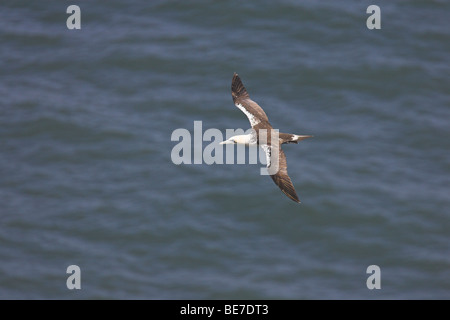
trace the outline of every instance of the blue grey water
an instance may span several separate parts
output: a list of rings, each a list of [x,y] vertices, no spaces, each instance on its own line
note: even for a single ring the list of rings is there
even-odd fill
[[[57,1],[1,1],[0,17],[0,299],[450,299],[450,29],[448,1],[291,1],[79,1],[73,3]],[[225,135],[226,129],[249,129],[248,118],[232,104],[230,87],[234,71],[240,75],[252,98],[263,106],[273,126],[284,132],[315,135],[312,139],[284,146],[291,177],[302,203],[298,204],[287,198],[268,177],[259,175],[261,165],[173,164],[170,152],[180,142],[171,140],[172,131],[182,127],[193,133],[194,121],[202,121],[202,129],[218,128]],[[81,10],[81,30],[66,28],[68,4],[77,4]],[[381,29],[368,30],[366,9],[373,3],[381,8]],[[80,266],[81,290],[66,288],[69,265]],[[369,265],[379,265],[381,289],[369,290],[367,285]],[[203,141],[203,150],[212,142]]]

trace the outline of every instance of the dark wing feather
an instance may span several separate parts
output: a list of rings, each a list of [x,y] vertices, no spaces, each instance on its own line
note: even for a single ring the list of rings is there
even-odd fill
[[[232,81],[232,92],[233,102],[235,102],[238,100],[246,99],[250,99],[250,97],[240,78],[237,73],[234,73],[234,75]]]
[[[275,174],[270,176],[275,183],[280,188],[282,192],[292,200],[300,204],[300,201],[296,193],[295,189],[287,171],[287,164],[286,157],[282,149],[280,147],[279,152],[279,171]]]

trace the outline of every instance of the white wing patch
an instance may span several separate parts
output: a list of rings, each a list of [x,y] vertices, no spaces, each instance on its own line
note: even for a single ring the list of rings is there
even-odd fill
[[[266,166],[269,167],[270,167],[271,161],[271,153],[272,149],[271,146],[265,145],[261,145],[261,148],[265,151],[266,157]]]
[[[243,105],[239,103],[234,104],[247,116],[249,120],[252,127],[260,123],[260,120],[255,117],[254,115],[247,111]]]
[[[267,169],[267,173],[264,173],[270,175],[274,175],[278,173],[280,169],[280,151],[272,146],[266,145],[260,145],[263,150],[265,151],[266,155],[266,160],[267,164],[266,165]],[[274,160],[273,162],[271,161]]]

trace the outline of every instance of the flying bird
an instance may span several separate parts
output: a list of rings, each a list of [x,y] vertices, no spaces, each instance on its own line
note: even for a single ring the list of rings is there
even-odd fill
[[[295,202],[300,203],[300,201],[287,171],[287,164],[285,154],[281,148],[281,144],[293,143],[297,144],[300,141],[313,136],[309,135],[300,135],[284,133],[279,133],[273,129],[264,110],[254,101],[251,99],[238,74],[234,73],[231,88],[233,101],[236,107],[240,109],[249,119],[252,129],[252,133],[245,135],[239,135],[233,136],[219,144],[232,144],[259,145],[266,152],[267,168],[270,169],[272,162],[271,160],[274,154],[278,156],[277,166],[275,172],[268,171],[272,179],[285,195]],[[278,141],[272,141],[274,131],[278,136]]]

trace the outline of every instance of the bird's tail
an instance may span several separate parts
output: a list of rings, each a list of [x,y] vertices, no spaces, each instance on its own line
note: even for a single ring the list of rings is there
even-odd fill
[[[314,136],[310,135],[302,135],[290,134],[280,133],[279,135],[283,145],[283,143],[295,143],[297,144],[300,141]]]

